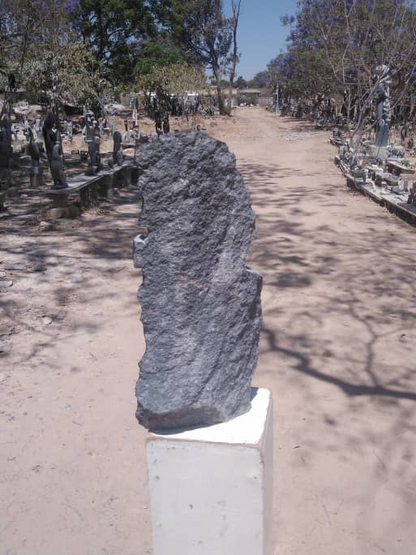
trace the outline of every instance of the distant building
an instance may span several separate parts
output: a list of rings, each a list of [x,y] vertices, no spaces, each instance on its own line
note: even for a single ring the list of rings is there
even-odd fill
[[[234,88],[232,90],[232,108],[239,106],[246,105],[255,105],[268,106],[272,101],[271,94],[269,89],[249,88],[240,89]],[[228,89],[224,88],[222,91],[226,103],[227,105],[228,99]],[[215,94],[216,89],[213,86],[212,90],[212,94]]]

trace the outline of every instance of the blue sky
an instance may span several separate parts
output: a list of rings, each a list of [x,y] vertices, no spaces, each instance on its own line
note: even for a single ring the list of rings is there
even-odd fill
[[[239,28],[239,50],[241,54],[241,59],[236,73],[249,80],[258,72],[266,69],[267,63],[279,53],[281,49],[285,49],[285,40],[289,30],[281,25],[280,17],[286,14],[296,14],[296,0],[242,0],[242,4]],[[227,15],[231,4],[231,0],[224,0],[224,5]]]

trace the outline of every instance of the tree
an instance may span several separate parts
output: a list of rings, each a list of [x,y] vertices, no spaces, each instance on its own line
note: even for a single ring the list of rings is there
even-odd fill
[[[10,112],[14,99],[15,91],[20,87],[33,90],[39,85],[38,75],[30,72],[29,68],[31,64],[45,64],[47,59],[59,51],[72,40],[71,31],[71,14],[78,6],[78,0],[3,0],[0,10],[1,19],[0,28],[0,40],[4,49],[4,55],[0,63],[0,72],[3,77],[3,82],[8,90],[3,110],[8,109]],[[42,92],[38,86],[37,93]]]
[[[236,88],[241,89],[246,88],[248,85],[246,80],[241,76],[239,76],[235,82],[235,84]]]
[[[237,34],[240,14],[241,8],[241,0],[237,2],[232,1],[232,10],[233,14],[231,18],[232,36],[232,52],[230,56],[229,88],[228,91],[228,108],[231,112],[232,100],[232,90],[234,85],[234,81],[236,73],[236,68],[239,61],[240,57],[238,50],[237,39]]]
[[[54,114],[57,123],[65,103],[96,105],[99,101],[99,94],[102,90],[104,83],[99,71],[95,69],[96,64],[91,53],[81,41],[69,41],[64,43],[57,43],[53,49],[44,50],[41,55],[31,60],[26,63],[23,84],[28,94],[38,98],[42,96]]]
[[[232,42],[232,31],[231,20],[224,16],[222,0],[153,0],[156,4],[155,9],[164,26],[168,28],[182,52],[185,59],[192,65],[199,65],[211,70],[214,77],[220,114],[226,114],[226,111],[221,89],[221,81],[230,63],[229,55]]]
[[[371,116],[371,102],[379,83],[379,78],[375,77],[375,67],[382,65],[390,67],[393,79],[392,96],[393,106],[401,102],[411,89],[416,67],[416,21],[414,8],[408,0],[301,0],[296,18],[285,21],[292,26],[287,51],[268,64],[270,73],[286,93],[295,98],[318,102],[333,95],[344,99],[344,111],[352,145],[357,146],[365,129],[373,124]]]
[[[66,41],[70,27],[70,16],[78,6],[78,0],[3,0],[0,9],[0,43],[4,55],[0,62],[3,72],[13,73],[17,87],[22,76],[25,63],[32,57],[38,55],[39,51],[60,41]]]
[[[146,102],[146,110],[149,116],[154,119],[158,116],[163,120],[165,116],[172,112],[176,105],[181,113],[183,112],[187,98],[189,92],[199,93],[206,87],[206,79],[204,73],[198,69],[182,62],[163,66],[154,66],[153,69],[140,77],[138,83],[140,89],[144,91]]]
[[[127,84],[133,81],[134,68],[138,58],[143,57],[142,49],[145,43],[157,35],[157,29],[154,16],[147,0],[80,0],[79,9],[75,13],[74,24],[84,41],[91,49],[99,63],[103,64],[106,76],[114,85],[121,83]]]
[[[270,82],[270,76],[269,71],[266,70],[259,72],[254,76],[252,80],[249,81],[248,86],[256,88],[265,88],[269,86]]]

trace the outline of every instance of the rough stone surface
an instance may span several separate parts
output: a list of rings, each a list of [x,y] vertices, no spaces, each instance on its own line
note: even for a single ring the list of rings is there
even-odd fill
[[[148,234],[135,261],[140,260],[143,271],[143,283],[139,291],[146,344],[146,352],[140,363],[140,375],[136,389],[138,402],[137,417],[140,423],[152,430],[163,430],[210,425],[228,420],[250,410],[251,378],[256,366],[261,322],[261,275],[245,267],[245,258],[253,241],[255,217],[251,207],[250,197],[240,174],[236,169],[235,158],[228,150],[226,145],[200,132],[188,131],[156,139],[140,148],[136,158],[142,173],[139,183],[143,197],[143,209],[139,223],[147,228]]]

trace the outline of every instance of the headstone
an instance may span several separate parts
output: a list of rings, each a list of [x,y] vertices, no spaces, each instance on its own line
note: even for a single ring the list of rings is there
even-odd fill
[[[255,216],[251,208],[250,196],[236,167],[235,158],[228,150],[226,145],[200,132],[188,131],[165,136],[143,145],[136,160],[143,174],[138,183],[144,199],[140,223],[148,229],[148,235],[135,260],[143,265],[143,284],[139,291],[146,344],[146,352],[140,363],[140,376],[135,389],[138,401],[137,416],[140,423],[152,430],[161,430],[209,425],[227,421],[250,410],[251,396],[250,383],[256,364],[261,321],[260,295],[262,283],[261,275],[246,267],[245,259],[254,238]]]

